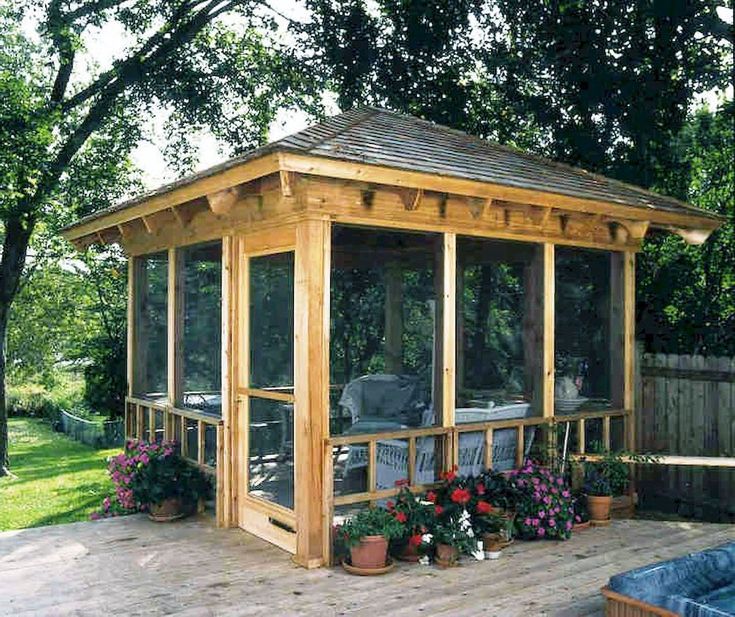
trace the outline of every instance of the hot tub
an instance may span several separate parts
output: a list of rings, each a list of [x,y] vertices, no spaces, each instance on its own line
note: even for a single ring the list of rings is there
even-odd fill
[[[687,617],[712,617],[735,616],[735,541],[717,547],[675,559],[657,563],[613,576],[603,592],[607,599],[607,615],[614,615],[643,617],[653,615],[669,616],[676,615]]]

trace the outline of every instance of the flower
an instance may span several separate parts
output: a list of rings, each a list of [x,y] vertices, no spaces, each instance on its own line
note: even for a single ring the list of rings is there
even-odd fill
[[[396,512],[395,517],[400,523],[404,523],[406,522],[408,517],[407,516],[404,512]]]
[[[414,534],[408,537],[408,544],[411,546],[418,546],[422,544],[422,535],[420,534]]]
[[[437,496],[435,492],[433,491],[428,491],[425,496],[427,500],[428,501],[434,503],[436,500]]]
[[[392,501],[390,500],[386,502],[386,507],[389,511],[390,510],[394,509],[395,505],[396,504]]]
[[[450,499],[454,502],[460,504],[465,504],[469,502],[471,498],[470,490],[460,488],[456,488],[451,492]]]
[[[476,509],[479,514],[488,514],[493,511],[493,507],[487,501],[479,500],[477,504]]]
[[[538,537],[543,537],[545,534],[546,533],[544,528],[543,527],[539,527],[537,531],[537,532]]]
[[[477,492],[478,495],[484,495],[486,491],[484,484],[480,482],[476,484],[475,488]]]
[[[437,516],[442,514],[442,513],[444,509],[441,505],[435,505],[435,513]]]

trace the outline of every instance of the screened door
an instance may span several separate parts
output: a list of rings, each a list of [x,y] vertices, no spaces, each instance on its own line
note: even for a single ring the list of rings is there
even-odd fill
[[[287,236],[279,242],[265,242],[267,235],[249,235],[242,240],[240,284],[242,288],[239,310],[241,314],[238,336],[239,346],[238,408],[240,419],[240,450],[243,454],[236,463],[240,468],[240,526],[291,552],[295,552],[294,481],[294,250]]]

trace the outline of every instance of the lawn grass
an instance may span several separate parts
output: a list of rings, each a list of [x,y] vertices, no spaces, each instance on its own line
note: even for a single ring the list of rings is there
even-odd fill
[[[9,418],[9,432],[11,471],[16,477],[0,477],[0,531],[87,520],[91,511],[98,507],[105,495],[111,493],[112,485],[106,471],[106,457],[117,453],[118,449],[98,450],[73,440],[60,433],[53,432],[49,425],[38,419],[22,418]]]

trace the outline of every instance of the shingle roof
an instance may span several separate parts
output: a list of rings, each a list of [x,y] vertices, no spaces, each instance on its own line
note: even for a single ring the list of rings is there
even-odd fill
[[[92,215],[81,220],[73,226],[140,203],[153,196],[158,195],[269,153],[281,151],[434,174],[620,204],[646,209],[693,215],[719,220],[718,214],[694,207],[679,200],[659,194],[467,134],[460,131],[411,116],[379,108],[363,107],[342,113],[313,126],[218,165]]]

